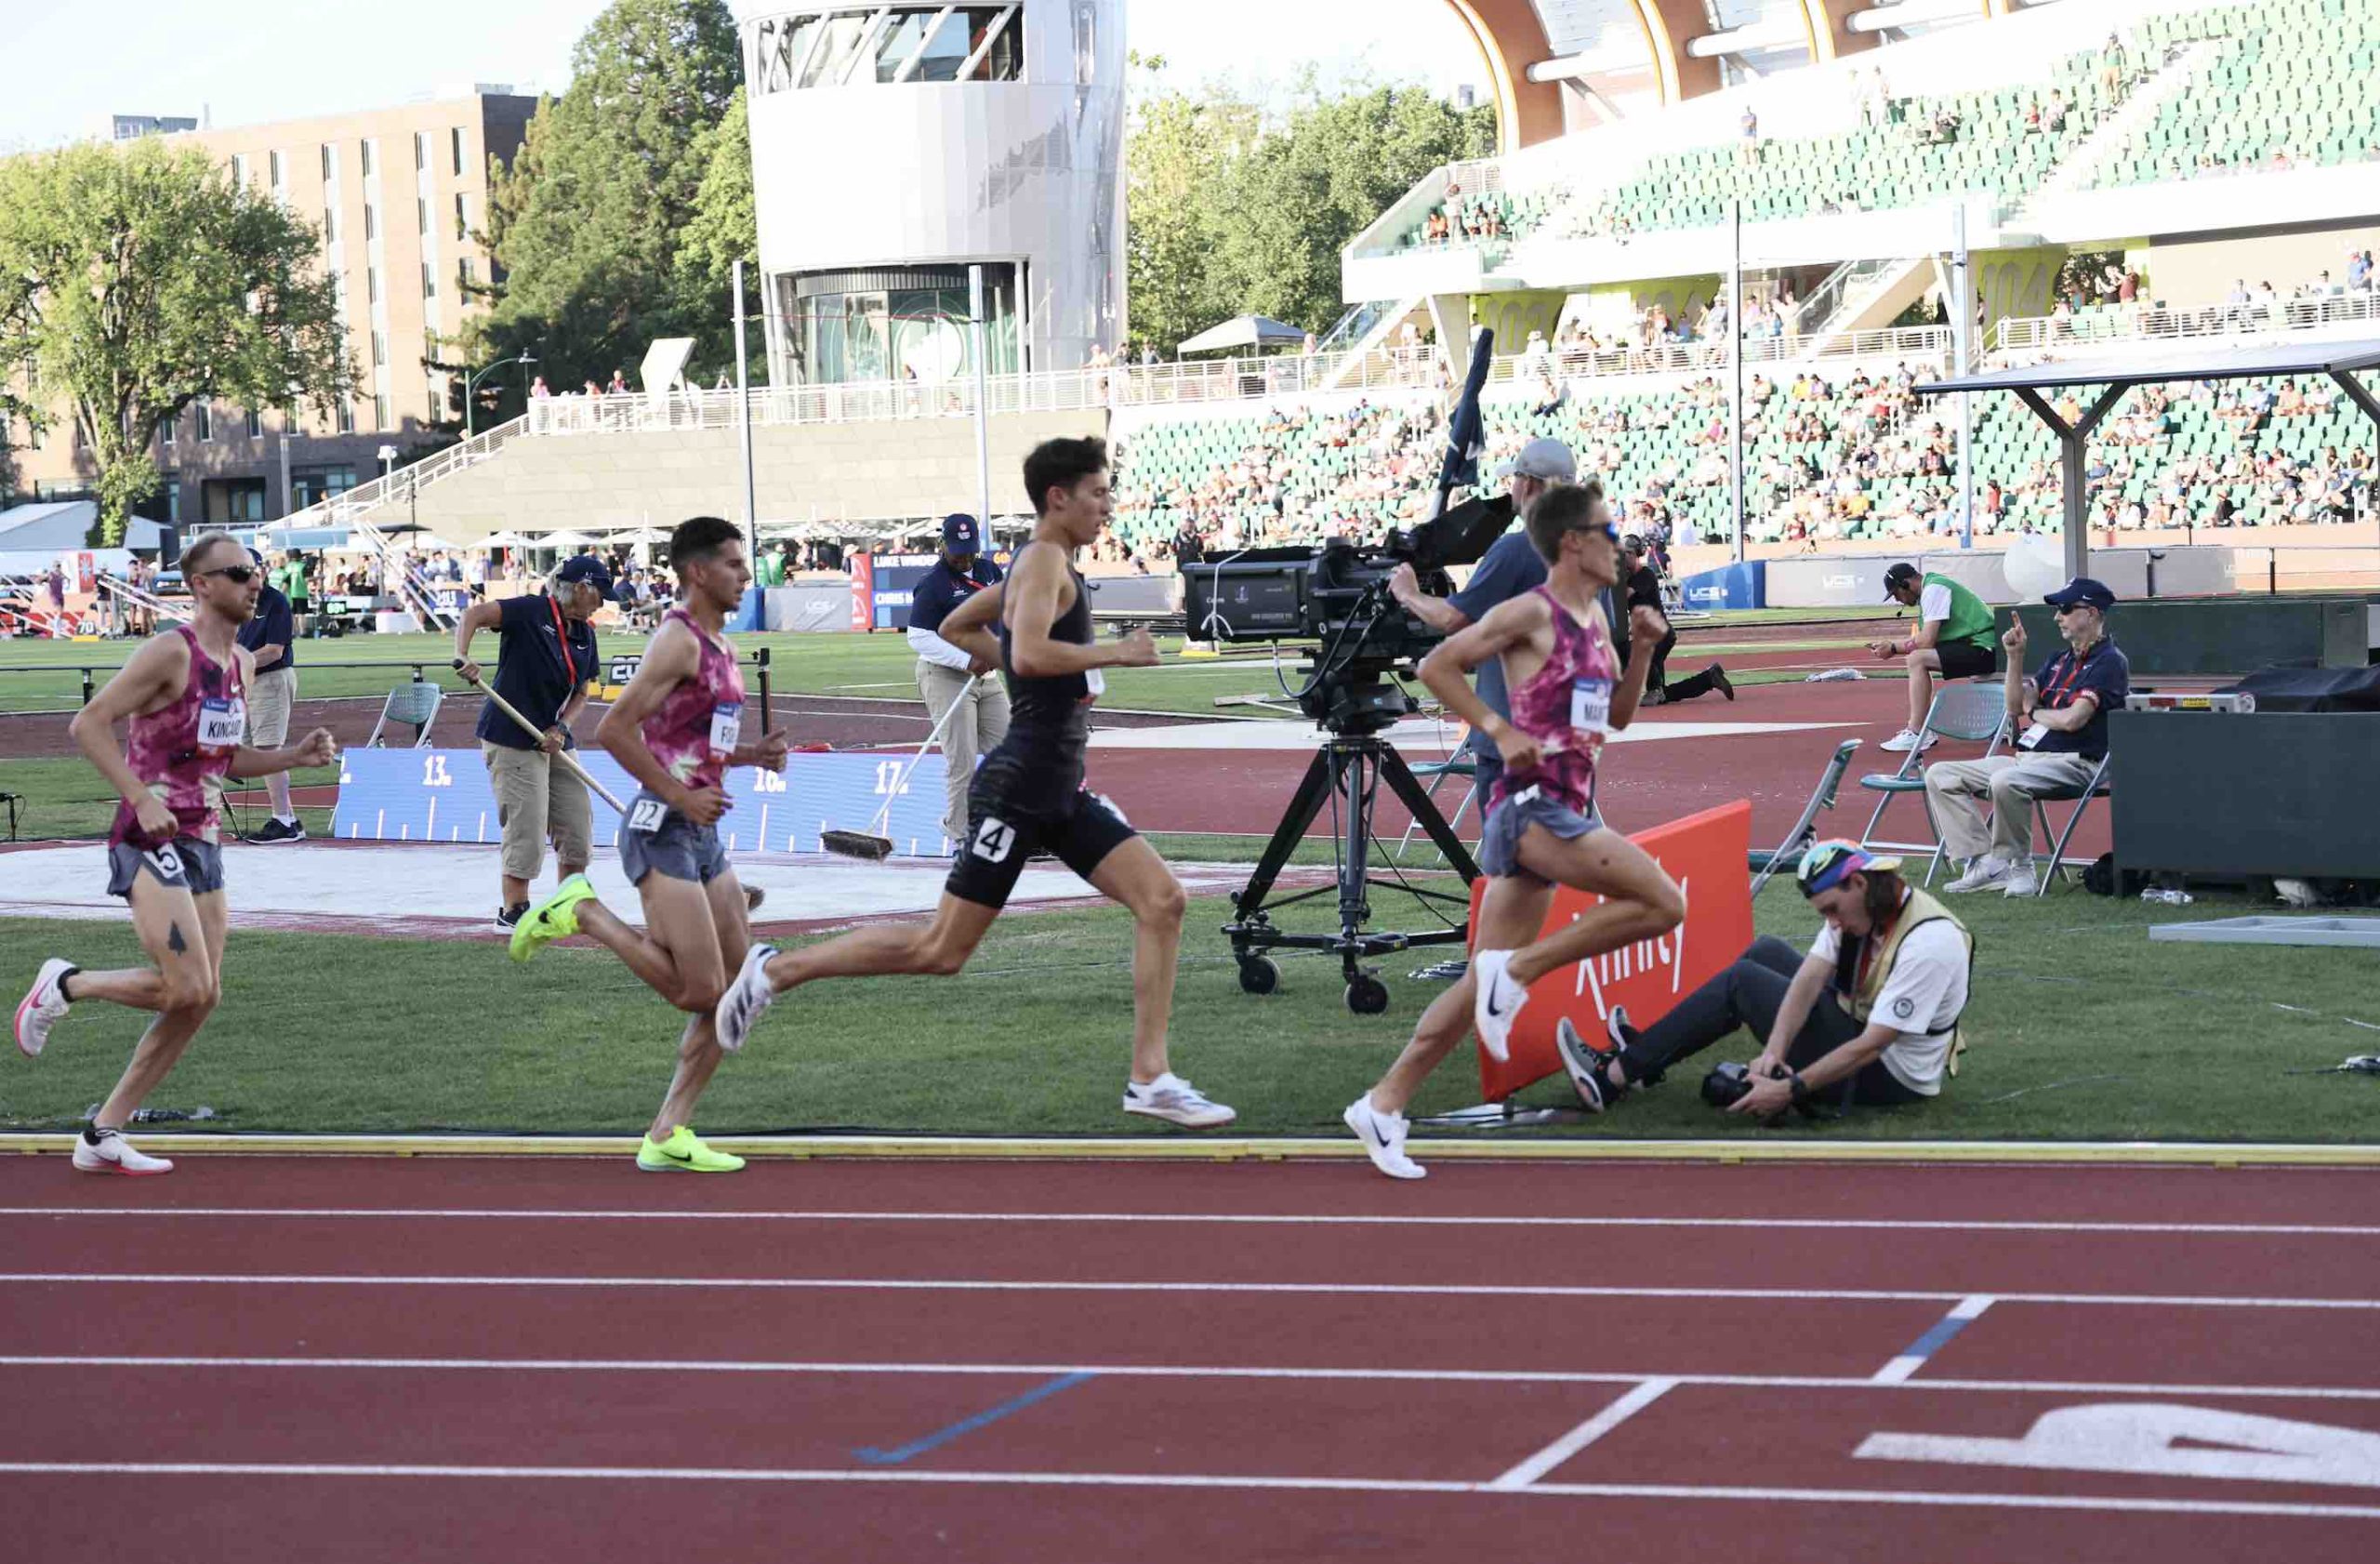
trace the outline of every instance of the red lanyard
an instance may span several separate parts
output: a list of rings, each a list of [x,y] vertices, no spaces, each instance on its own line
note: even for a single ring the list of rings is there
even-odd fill
[[[2070,650],[2065,654],[2069,663],[2063,678],[2041,691],[2037,705],[2045,706],[2052,709],[2061,709],[2069,700],[2083,669],[2083,659],[2076,657]]]
[[[560,612],[558,604],[549,595],[549,605],[554,619],[562,657],[565,664],[566,675],[571,690],[575,692],[577,684],[575,660],[570,648],[570,637],[567,625]]]

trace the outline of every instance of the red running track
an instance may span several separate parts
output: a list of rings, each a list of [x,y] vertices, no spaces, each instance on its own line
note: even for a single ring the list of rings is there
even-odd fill
[[[289,1160],[195,1156],[169,1181],[79,1180],[55,1156],[0,1163],[0,1404],[42,1412],[0,1420],[0,1530],[17,1557],[58,1557],[105,1531],[176,1559],[331,1558],[547,1558],[631,1552],[840,1559],[1350,1560],[1461,1550],[1479,1559],[2368,1559],[2380,1515],[2380,1370],[2361,1348],[2380,1310],[2380,1227],[2358,1225],[2373,1175],[2308,1170],[1448,1164],[1425,1186],[1389,1185],[1358,1164],[763,1162],[732,1180],[646,1180],[620,1160]]]

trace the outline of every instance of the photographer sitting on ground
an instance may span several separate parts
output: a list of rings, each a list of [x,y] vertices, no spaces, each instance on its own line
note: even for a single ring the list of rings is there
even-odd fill
[[[1598,1113],[1635,1086],[1657,1082],[1671,1066],[1746,1027],[1765,1041],[1747,1068],[1750,1085],[1727,1110],[1765,1117],[1816,1102],[1882,1107],[1937,1096],[1962,1047],[1957,1022],[1968,1001],[1974,941],[1962,923],[1935,899],[1901,880],[1898,858],[1872,856],[1849,841],[1813,844],[1799,863],[1796,884],[1824,921],[1805,958],[1781,938],[1765,936],[1654,1025],[1639,1032],[1617,1005],[1608,1014],[1606,1038],[1591,1047],[1566,1017],[1557,1027],[1558,1052],[1584,1107]]]
[[[2007,650],[2006,710],[2019,730],[2015,751],[1977,761],[1936,762],[1924,773],[1928,800],[1947,856],[1965,864],[1964,873],[1943,888],[1950,894],[2001,888],[2008,895],[2033,895],[2041,887],[2031,863],[2034,802],[2043,796],[2079,796],[2108,752],[2108,710],[2122,705],[2130,692],[2128,659],[2106,635],[2106,615],[2116,600],[2109,589],[2092,578],[2079,577],[2043,600],[2053,606],[2065,646],[2030,681],[2022,675],[2027,639],[2021,621],[2015,618],[2001,641]],[[1978,802],[1989,795],[1994,817],[1987,828]]]

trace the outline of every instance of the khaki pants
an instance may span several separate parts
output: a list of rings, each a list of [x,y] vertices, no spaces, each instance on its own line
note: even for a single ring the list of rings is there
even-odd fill
[[[559,860],[564,865],[584,866],[591,856],[591,812],[588,789],[575,775],[540,749],[517,749],[483,741],[482,748],[498,805],[504,875],[532,882],[541,870],[546,840],[550,836]]]
[[[2032,807],[2037,797],[2077,792],[2088,783],[2098,762],[2076,753],[2019,754],[1966,762],[1942,762],[1928,765],[1924,773],[1928,801],[1948,857],[1964,862],[1991,854],[2010,863],[2029,863],[2032,855]],[[1994,815],[1987,828],[1979,801],[1989,797]]]
[[[295,668],[278,667],[260,671],[246,688],[246,746],[261,749],[282,749],[286,743],[296,685]]]
[[[947,766],[945,833],[952,842],[964,842],[967,829],[967,795],[978,757],[1004,739],[1010,723],[1010,702],[997,672],[976,680],[963,709],[953,714],[943,731],[942,745]],[[938,722],[958,698],[969,677],[964,672],[919,658],[916,673],[931,721]]]

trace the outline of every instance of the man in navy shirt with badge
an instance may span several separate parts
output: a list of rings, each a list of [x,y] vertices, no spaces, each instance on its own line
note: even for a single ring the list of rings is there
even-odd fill
[[[1948,857],[1964,862],[1965,871],[1944,888],[1950,894],[1996,889],[2012,897],[2036,895],[2041,883],[2031,863],[2034,802],[2037,798],[2079,796],[2108,752],[2108,711],[2122,705],[2129,693],[2129,661],[2107,636],[2107,616],[2116,600],[2107,587],[2093,578],[2078,577],[2044,600],[2053,607],[2064,647],[2030,681],[2022,674],[2027,635],[2019,619],[2000,638],[2006,650],[2006,711],[2018,735],[2013,751],[1979,761],[1936,762],[1924,774],[1929,801]],[[1979,802],[1989,796],[1994,816],[1987,827]]]
[[[255,672],[246,692],[246,746],[262,749],[278,749],[285,744],[297,683],[294,669],[295,616],[291,600],[268,579],[260,588],[254,616],[237,630],[237,643],[254,654]],[[306,841],[306,832],[295,814],[286,773],[274,773],[266,781],[272,816],[243,840],[252,843],[282,843]],[[262,562],[251,553],[251,561],[260,566]]]
[[[495,927],[510,933],[529,906],[529,887],[542,867],[546,840],[553,840],[562,881],[585,870],[591,854],[591,810],[587,787],[569,768],[552,763],[551,756],[575,746],[569,722],[583,707],[597,671],[598,647],[589,620],[610,595],[612,576],[602,559],[583,553],[563,563],[548,579],[548,592],[472,604],[458,621],[455,651],[466,681],[482,676],[469,650],[476,631],[492,628],[498,631],[498,663],[491,687],[542,731],[535,739],[491,703],[484,704],[476,731],[497,800],[502,837],[502,897]]]
[[[961,602],[1003,579],[998,566],[980,552],[981,534],[976,518],[955,512],[943,520],[941,556],[914,588],[906,639],[919,656],[916,672],[930,721],[938,723],[956,703],[961,706],[943,729],[942,746],[946,762],[945,835],[955,846],[966,842],[968,818],[967,796],[979,755],[998,746],[1010,729],[1010,697],[994,669],[937,634],[940,625]]]

